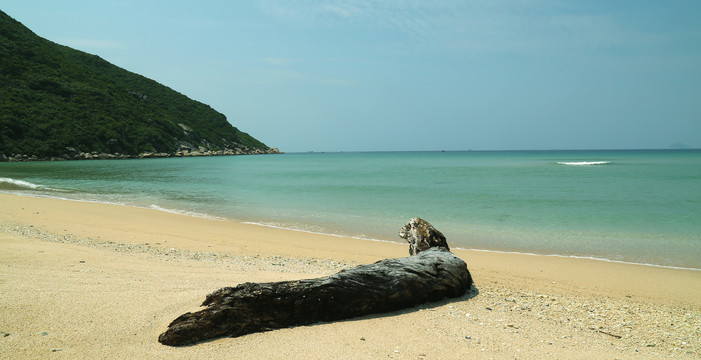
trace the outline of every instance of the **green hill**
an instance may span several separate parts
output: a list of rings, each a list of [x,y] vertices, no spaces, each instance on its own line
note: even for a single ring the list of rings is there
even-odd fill
[[[191,99],[157,82],[115,66],[97,56],[54,43],[40,37],[0,10],[0,158],[13,158],[19,154],[42,159],[53,158],[73,158],[82,153],[122,154],[131,157],[146,153],[158,153],[162,156],[198,153],[256,153],[277,151],[231,125],[223,115],[207,105]]]

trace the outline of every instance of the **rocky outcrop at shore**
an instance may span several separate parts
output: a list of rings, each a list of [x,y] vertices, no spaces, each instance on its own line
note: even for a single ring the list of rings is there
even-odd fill
[[[277,154],[283,154],[278,148],[270,148],[265,150],[257,149],[251,149],[244,147],[234,149],[214,150],[201,147],[196,149],[184,146],[178,150],[170,153],[156,152],[146,152],[134,155],[114,153],[82,152],[72,148],[67,148],[63,155],[56,157],[37,157],[36,155],[14,154],[7,156],[0,153],[0,162],[50,161],[81,160],[131,159],[154,158],[179,157],[219,156],[248,155]]]

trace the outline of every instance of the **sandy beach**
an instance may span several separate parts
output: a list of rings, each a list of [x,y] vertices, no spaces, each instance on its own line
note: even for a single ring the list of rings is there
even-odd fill
[[[345,238],[262,227],[229,220],[213,220],[132,207],[0,194],[0,359],[196,359],[203,358],[278,359],[387,359],[522,359],[650,359],[671,358],[694,359],[701,357],[701,271],[666,268],[572,258],[462,250],[452,251],[467,262],[476,286],[468,295],[396,312],[215,340],[185,347],[165,347],[156,340],[175,317],[198,308],[206,295],[219,288],[249,281],[280,281],[322,276],[360,264],[409,255],[405,244]]]

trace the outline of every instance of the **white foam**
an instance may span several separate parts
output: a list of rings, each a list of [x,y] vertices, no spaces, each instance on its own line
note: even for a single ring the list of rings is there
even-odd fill
[[[600,165],[604,165],[611,164],[611,162],[609,161],[580,161],[576,162],[556,162],[561,165],[576,166],[585,166]]]
[[[0,177],[0,183],[4,183],[16,186],[17,187],[28,189],[37,189],[42,188],[42,186],[29,182],[26,181],[9,178],[4,177]]]
[[[463,250],[481,252],[512,254],[535,256],[555,257],[579,259],[583,259],[606,262],[653,267],[662,268],[685,270],[701,271],[701,268],[682,267],[669,265],[664,265],[649,263],[645,263],[619,260],[590,256],[571,255],[549,254],[544,254],[525,252],[510,251],[492,250],[472,248],[456,247],[450,247],[459,250]]]
[[[20,190],[40,190],[60,192],[69,192],[69,190],[58,189],[45,186],[21,180],[13,179],[12,178],[0,177],[0,185],[5,184],[9,184],[9,189],[5,190],[11,190],[15,191]]]
[[[157,205],[153,204],[148,208],[155,210],[175,214],[206,219],[213,220],[226,220],[223,218],[206,214],[189,211],[173,209],[164,208]]]
[[[274,223],[258,222],[243,221],[242,224],[246,224],[264,227],[271,228],[293,231],[319,235],[331,236],[343,238],[349,238],[363,240],[398,244],[398,242],[373,238],[358,236],[345,235],[339,234],[322,232],[318,231],[314,231],[300,228],[289,225],[282,225]]]
[[[157,205],[152,205],[148,207],[130,204],[122,202],[88,199],[70,198],[54,195],[19,192],[9,192],[0,190],[0,193],[31,197],[53,199],[68,201],[82,202],[100,204],[122,206],[137,208],[148,209],[181,215],[219,221],[227,220],[224,218],[210,215],[202,213],[180,210],[163,208]],[[40,186],[38,188],[48,189]],[[0,178],[0,181],[4,178]]]

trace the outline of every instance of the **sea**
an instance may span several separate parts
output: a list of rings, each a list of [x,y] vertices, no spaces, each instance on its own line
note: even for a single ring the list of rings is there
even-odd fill
[[[588,258],[669,267],[701,269],[701,150],[589,150],[585,151],[473,151],[293,153],[269,155],[112,160],[0,163],[0,192],[6,193],[134,206],[218,220],[229,219],[264,226],[367,239],[402,242],[396,233],[411,217],[420,217],[430,222],[445,235],[450,245],[456,248]]]

